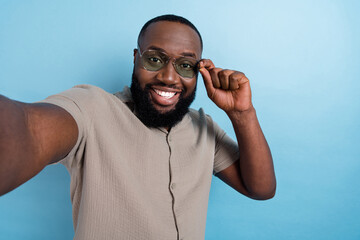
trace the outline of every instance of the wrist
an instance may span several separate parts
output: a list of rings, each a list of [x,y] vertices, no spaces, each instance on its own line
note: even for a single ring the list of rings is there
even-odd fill
[[[256,111],[253,105],[251,105],[251,106],[244,110],[235,110],[225,111],[226,113],[230,118],[235,117],[243,117],[248,115],[252,115],[256,114]]]
[[[245,110],[234,110],[226,112],[226,113],[232,122],[232,123],[237,125],[239,124],[243,125],[247,125],[250,122],[257,121],[256,111],[254,107],[252,105],[251,107]]]

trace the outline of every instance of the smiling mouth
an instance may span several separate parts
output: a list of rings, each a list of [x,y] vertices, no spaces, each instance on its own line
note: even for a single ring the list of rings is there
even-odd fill
[[[177,94],[177,92],[173,92],[163,91],[156,89],[152,89],[156,92],[155,93],[162,97],[167,98],[165,99],[169,99],[173,97]]]
[[[156,108],[164,108],[174,107],[177,103],[181,94],[182,90],[173,88],[158,86],[153,86],[155,87],[151,87],[150,96],[151,99],[153,103]]]

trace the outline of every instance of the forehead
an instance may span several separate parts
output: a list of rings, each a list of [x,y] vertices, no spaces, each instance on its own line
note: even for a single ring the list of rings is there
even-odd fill
[[[139,40],[139,44],[142,51],[154,47],[161,48],[165,50],[168,54],[181,55],[184,53],[194,53],[197,59],[201,57],[201,46],[200,39],[197,33],[190,27],[184,24],[175,22],[161,21],[150,24],[143,35]]]

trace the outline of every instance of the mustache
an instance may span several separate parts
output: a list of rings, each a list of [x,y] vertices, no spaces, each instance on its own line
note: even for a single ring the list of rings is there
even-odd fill
[[[159,86],[164,87],[171,88],[175,90],[181,90],[182,92],[186,89],[177,86],[173,84],[169,85],[168,85],[164,83],[161,82],[157,83],[150,83],[145,85],[145,89],[147,89],[147,90],[152,88],[154,86]]]
[[[189,112],[189,108],[195,97],[196,87],[189,96],[185,97],[183,95],[186,90],[181,92],[179,97],[179,101],[173,109],[166,112],[162,113],[155,109],[150,99],[149,92],[152,90],[148,88],[158,86],[176,89],[182,89],[178,86],[171,84],[172,85],[165,84],[158,82],[149,83],[145,84],[144,88],[141,88],[139,81],[134,71],[133,71],[131,87],[130,88],[134,103],[137,110],[137,115],[140,120],[148,127],[173,127],[182,120],[185,114]],[[185,87],[182,88],[186,89]]]

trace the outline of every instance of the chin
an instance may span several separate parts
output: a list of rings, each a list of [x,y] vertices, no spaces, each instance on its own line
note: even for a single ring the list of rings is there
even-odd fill
[[[133,74],[132,84],[130,88],[137,112],[138,117],[146,126],[151,127],[171,127],[175,125],[182,120],[185,114],[189,111],[189,107],[194,99],[195,97],[196,87],[194,90],[188,97],[184,97],[181,93],[177,101],[170,105],[166,106],[155,103],[150,94],[150,86],[145,86],[145,89],[141,88],[139,82],[134,73]]]
[[[176,109],[176,106],[175,105],[169,106],[163,106],[157,105],[153,103],[152,104],[152,105],[156,111],[160,114],[165,114],[172,111]]]

